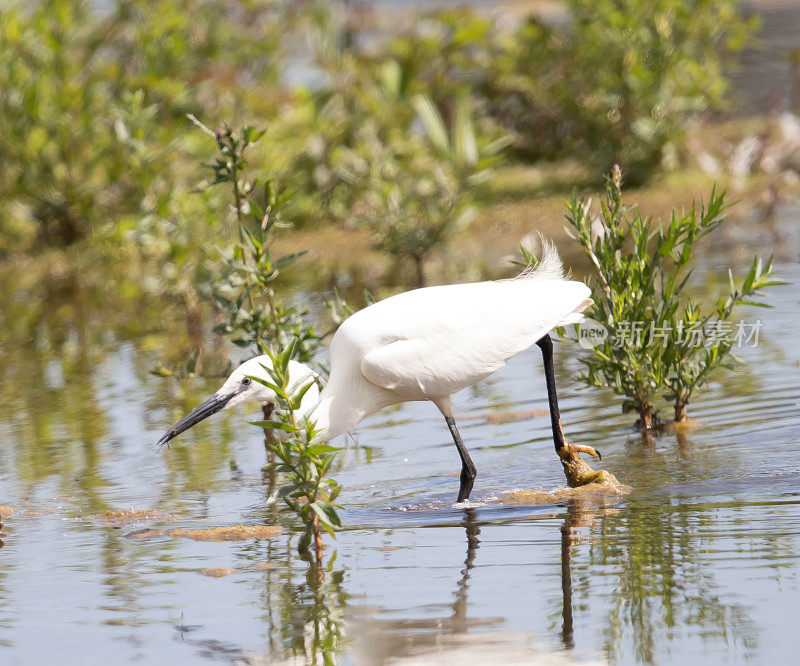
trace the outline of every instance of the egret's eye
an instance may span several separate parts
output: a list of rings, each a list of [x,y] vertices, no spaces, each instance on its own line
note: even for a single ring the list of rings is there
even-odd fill
[[[244,377],[246,378],[243,378],[241,384],[247,386],[251,384],[251,379],[248,377]]]

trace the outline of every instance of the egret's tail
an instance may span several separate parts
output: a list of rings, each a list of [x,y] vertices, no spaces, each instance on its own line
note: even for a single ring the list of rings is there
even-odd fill
[[[563,264],[554,244],[550,240],[539,234],[541,249],[541,255],[538,264],[526,267],[518,276],[512,279],[537,280],[556,280],[565,278]]]
[[[565,275],[562,262],[554,244],[540,233],[539,237],[541,249],[541,255],[538,263],[534,266],[529,266],[513,280],[537,281],[552,280],[559,280],[570,281],[570,274]],[[589,298],[590,292],[589,288],[581,283],[574,283],[582,286],[583,297],[554,327],[559,327],[582,322],[584,318],[583,311],[593,304],[593,300]],[[569,307],[568,303],[563,304]]]
[[[557,324],[558,327],[573,324],[578,324],[584,321],[585,317],[583,311],[595,302],[590,298],[587,298],[580,304],[569,314]]]

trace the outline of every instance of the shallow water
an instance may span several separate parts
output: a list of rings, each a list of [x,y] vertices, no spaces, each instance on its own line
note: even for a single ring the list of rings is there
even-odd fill
[[[158,454],[152,446],[166,426],[218,386],[218,381],[162,379],[148,373],[171,343],[158,332],[165,312],[134,303],[110,313],[81,290],[49,291],[39,309],[4,282],[0,449],[0,503],[7,535],[0,553],[0,659],[4,663],[231,662],[253,664],[281,661],[358,663],[653,663],[788,662],[800,647],[796,618],[800,612],[800,356],[797,235],[794,211],[783,227],[731,234],[704,263],[705,280],[713,281],[730,262],[781,240],[780,275],[796,284],[772,292],[773,309],[742,314],[763,321],[759,346],[740,350],[749,364],[717,379],[691,407],[699,426],[686,437],[665,435],[648,446],[632,430],[615,397],[580,387],[573,379],[579,367],[576,347],[557,346],[557,371],[564,423],[570,439],[602,449],[604,467],[635,488],[628,497],[519,506],[501,494],[514,489],[553,491],[565,482],[552,446],[547,416],[507,421],[485,417],[510,412],[546,413],[546,396],[538,349],[523,353],[495,376],[456,397],[462,432],[479,470],[472,503],[453,508],[459,461],[444,424],[431,404],[410,404],[370,417],[340,457],[344,530],[325,552],[328,569],[321,581],[293,554],[296,537],[291,522],[264,501],[270,492],[260,470],[265,457],[261,436],[242,413],[227,414],[197,427]],[[140,537],[141,528],[199,529],[238,524],[284,525],[285,531],[270,539],[215,543],[168,536]],[[133,509],[157,511],[148,521],[126,524],[101,518],[107,510]]]

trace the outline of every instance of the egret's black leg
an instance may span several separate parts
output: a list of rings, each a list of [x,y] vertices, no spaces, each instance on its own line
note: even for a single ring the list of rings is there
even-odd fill
[[[553,358],[553,343],[549,334],[544,336],[536,343],[542,351],[546,383],[547,388],[552,431],[555,449],[559,456],[563,459],[567,447],[561,423],[555,381]],[[601,457],[600,452],[591,447],[571,444],[571,447],[578,451]]]
[[[592,483],[602,484],[613,489],[617,492],[624,492],[627,487],[622,485],[613,475],[604,470],[595,470],[577,454],[582,453],[600,456],[600,452],[589,446],[574,444],[566,442],[561,424],[556,391],[553,361],[553,344],[549,335],[545,335],[536,343],[542,350],[551,419],[552,433],[556,452],[560,460],[569,486],[574,488]]]
[[[468,499],[473,487],[474,480],[477,474],[476,469],[462,440],[456,426],[455,419],[451,417],[445,417],[446,422],[453,438],[462,462],[462,470],[460,476],[460,487],[457,502],[461,502]]]
[[[536,343],[542,351],[546,383],[548,395],[549,408],[553,438],[556,452],[561,452],[565,445],[565,441],[561,424],[555,381],[553,359],[553,343],[548,333]]]

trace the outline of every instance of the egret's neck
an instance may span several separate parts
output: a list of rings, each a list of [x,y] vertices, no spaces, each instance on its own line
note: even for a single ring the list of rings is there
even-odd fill
[[[326,439],[331,439],[350,430],[364,418],[375,411],[374,406],[365,404],[361,401],[349,399],[345,396],[335,393],[327,387],[321,392],[319,402],[306,411],[302,415],[314,423],[317,429],[322,432]]]

